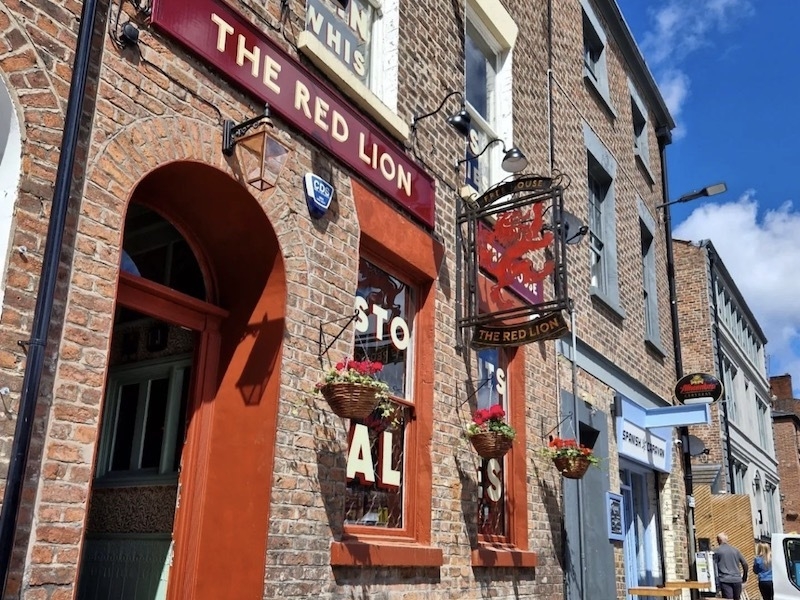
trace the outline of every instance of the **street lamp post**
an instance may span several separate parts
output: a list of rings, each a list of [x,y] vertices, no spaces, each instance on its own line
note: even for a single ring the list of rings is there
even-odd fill
[[[676,200],[657,205],[656,209],[663,209],[667,259],[667,270],[675,368],[676,380],[680,380],[684,376],[679,326],[675,272],[674,254],[670,208],[673,204],[684,203],[703,197],[708,197],[723,193],[727,190],[726,184],[721,182],[684,195]],[[696,569],[695,558],[696,546],[694,513],[693,480],[691,457],[689,450],[689,431],[688,426],[681,426],[678,433],[681,441],[682,463],[684,474],[685,493],[687,498],[687,540],[690,577],[696,581]]]

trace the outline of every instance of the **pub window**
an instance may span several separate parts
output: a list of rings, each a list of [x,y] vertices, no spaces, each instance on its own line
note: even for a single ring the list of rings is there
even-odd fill
[[[507,462],[505,457],[499,459],[483,459],[479,465],[478,482],[478,533],[485,539],[495,540],[508,537],[506,481]],[[479,387],[477,393],[477,409],[486,409],[499,404],[506,412],[508,421],[510,421],[508,401],[507,358],[505,350],[491,347],[478,352]]]
[[[374,264],[361,258],[355,302],[357,314],[354,356],[357,361],[366,359],[383,363],[383,368],[377,376],[389,385],[391,400],[396,409],[388,415],[380,407],[364,420],[351,420],[350,425],[346,476],[345,519],[346,525],[401,530],[405,527],[404,513],[410,498],[405,498],[404,485],[406,466],[405,451],[410,430],[414,425],[414,392],[412,382],[414,291],[410,285]]]
[[[187,357],[166,362],[159,360],[141,362],[116,368],[110,373],[96,475],[98,479],[107,482],[151,483],[176,479],[178,470],[186,420],[191,358]]]

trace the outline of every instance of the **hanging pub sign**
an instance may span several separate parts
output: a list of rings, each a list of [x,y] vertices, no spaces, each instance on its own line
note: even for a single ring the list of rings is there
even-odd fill
[[[459,234],[467,250],[463,255],[463,265],[459,265],[466,315],[460,316],[459,326],[472,328],[471,344],[476,347],[495,347],[514,346],[561,337],[568,330],[561,311],[568,307],[564,242],[553,222],[562,214],[563,190],[552,178],[528,176],[501,183],[464,207],[458,216]],[[545,301],[545,287],[552,286],[552,300]]]
[[[680,403],[687,404],[710,404],[720,399],[724,392],[724,387],[720,380],[714,376],[706,373],[692,373],[683,377],[676,383],[675,390],[675,396]]]

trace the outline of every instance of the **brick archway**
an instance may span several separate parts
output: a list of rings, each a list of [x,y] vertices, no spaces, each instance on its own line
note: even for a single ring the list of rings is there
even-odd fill
[[[275,264],[270,266],[277,281],[267,283],[264,294],[253,301],[252,314],[231,309],[242,332],[250,325],[262,327],[261,332],[282,341],[281,325],[285,312],[285,270],[288,263],[304,260],[301,241],[290,225],[270,215],[269,192],[254,197],[234,181],[235,173],[220,151],[220,129],[193,119],[152,118],[135,122],[106,142],[89,164],[86,188],[77,225],[75,252],[52,406],[46,439],[39,492],[29,550],[28,595],[38,586],[52,584],[68,587],[75,582],[95,450],[106,371],[105,361],[109,347],[125,207],[159,173],[193,169],[204,171],[215,181],[228,180],[231,194],[249,198],[251,217],[247,222],[261,221],[273,231]],[[215,423],[211,429],[216,433],[260,423],[264,432],[274,431],[280,375],[280,350],[266,350],[276,374],[255,370],[247,358],[254,352],[264,353],[256,336],[232,335],[229,343],[222,339],[220,386],[211,400],[236,387],[244,378],[263,377],[263,416],[253,419],[254,409],[248,408],[248,417],[227,415],[225,424]],[[218,592],[225,579],[210,582],[225,561],[213,560],[201,544],[195,548],[193,572],[203,580],[204,592],[194,591],[192,597],[201,598]],[[266,521],[262,527],[252,526],[258,534],[252,543],[254,560],[244,561],[238,556],[239,567],[229,571],[234,574],[249,566],[246,576],[253,588],[262,589],[267,530]],[[274,444],[263,444],[263,453],[252,467],[263,478],[265,467],[271,469]],[[257,501],[250,505],[262,507],[258,519],[268,518],[270,485],[264,485]],[[205,488],[205,511],[222,502],[224,494]],[[207,469],[220,468],[230,450],[207,457]],[[215,557],[226,544],[235,543],[229,536],[224,540],[215,540]],[[54,560],[54,548],[65,556],[74,557],[68,561]],[[281,248],[296,249],[298,256],[284,257]],[[236,558],[236,552],[229,548],[220,555]],[[237,406],[230,400],[225,400],[225,406]],[[215,419],[226,411],[215,410]],[[251,212],[256,205],[261,216]],[[205,527],[214,536],[212,525]],[[216,438],[209,443],[221,444]]]

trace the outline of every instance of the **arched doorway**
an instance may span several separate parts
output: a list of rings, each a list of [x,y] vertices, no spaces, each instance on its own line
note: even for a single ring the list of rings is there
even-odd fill
[[[188,598],[220,598],[234,585],[254,591],[262,588],[278,385],[285,304],[285,279],[277,239],[261,207],[241,186],[217,170],[195,163],[173,163],[151,173],[137,186],[126,215],[114,327],[108,363],[105,395],[79,581],[78,600]],[[253,486],[254,477],[264,479],[263,485]]]

